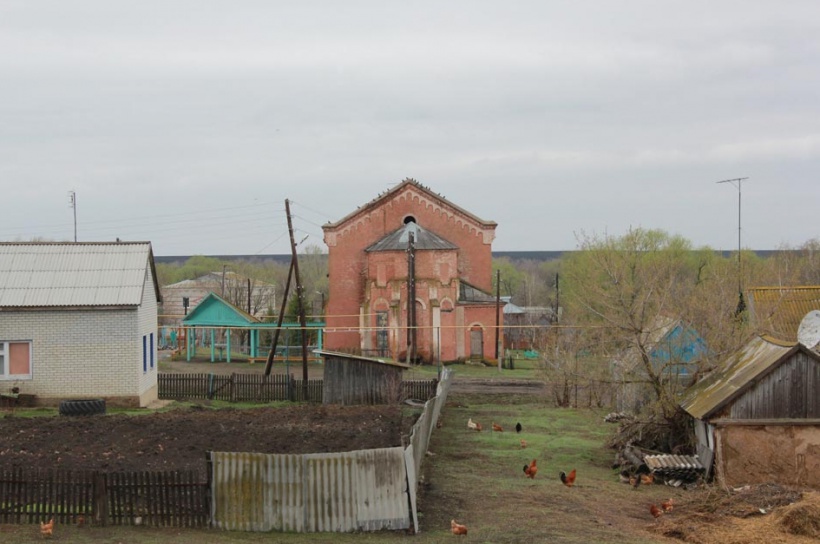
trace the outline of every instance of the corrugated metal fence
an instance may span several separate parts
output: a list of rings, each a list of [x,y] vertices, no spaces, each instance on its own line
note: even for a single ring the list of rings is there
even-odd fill
[[[211,456],[212,508],[211,517],[213,526],[229,530],[313,532],[321,531],[336,532],[390,530],[413,528],[418,532],[418,521],[415,498],[421,466],[431,434],[447,396],[450,384],[450,371],[445,369],[437,386],[436,396],[429,400],[411,432],[411,443],[405,450],[400,447],[327,454],[283,455],[213,452]]]

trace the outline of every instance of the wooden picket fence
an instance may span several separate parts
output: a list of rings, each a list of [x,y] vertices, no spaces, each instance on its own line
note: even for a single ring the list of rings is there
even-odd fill
[[[181,374],[159,373],[158,378],[158,395],[160,399],[173,400],[206,399],[239,402],[304,401],[303,380],[294,378],[292,374],[281,374],[266,376],[258,374],[232,374],[228,375],[208,374]],[[406,380],[402,382],[403,397],[426,400],[435,395],[437,382],[434,378],[430,380]],[[323,394],[323,379],[307,380],[307,389],[308,401],[321,403]]]
[[[56,524],[139,525],[158,527],[206,527],[210,524],[209,482],[198,471],[142,472],[105,473],[92,471],[34,470],[16,467],[11,469],[0,469],[0,523],[22,524],[44,522],[54,518]]]

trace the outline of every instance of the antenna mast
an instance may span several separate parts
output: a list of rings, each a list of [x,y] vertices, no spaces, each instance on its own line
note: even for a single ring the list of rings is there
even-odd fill
[[[741,252],[741,194],[742,182],[749,179],[748,177],[742,177],[740,178],[735,178],[718,181],[716,183],[720,184],[725,183],[729,183],[738,189],[738,285],[739,301],[736,314],[739,314],[745,310],[745,305],[742,288],[742,275]]]

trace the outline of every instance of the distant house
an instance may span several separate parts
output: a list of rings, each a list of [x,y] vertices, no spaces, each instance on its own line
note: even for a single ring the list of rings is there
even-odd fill
[[[803,317],[813,310],[820,310],[820,286],[792,286],[790,287],[756,287],[747,290],[748,309],[750,322],[759,333],[769,335],[779,339],[790,341],[796,341],[798,328]]]
[[[504,323],[504,348],[509,349],[522,350],[543,349],[547,341],[550,326],[558,322],[558,318],[553,307],[523,307],[514,304],[510,301],[511,297],[502,297],[506,303],[503,309]]]
[[[717,478],[723,484],[733,486],[757,483],[772,483],[820,488],[820,354],[799,343],[782,341],[766,336],[759,336],[754,338],[691,388],[680,406],[694,418],[699,460],[707,467],[711,467],[713,458]]]
[[[227,270],[224,275],[221,271],[207,274],[194,279],[185,280],[161,287],[163,303],[161,309],[161,324],[168,326],[178,326],[187,312],[195,307],[211,293],[223,293],[222,299],[241,300],[245,311],[257,317],[265,316],[270,308],[276,310],[275,285],[255,279],[250,279],[250,308],[247,307],[248,295],[248,278]]]
[[[491,245],[495,235],[496,223],[479,218],[412,179],[407,179],[338,221],[323,226],[324,240],[328,246],[329,286],[326,345],[329,350],[359,353],[363,355],[406,360],[412,345],[418,358],[425,361],[494,358],[496,351],[496,324],[503,324],[503,316],[499,315],[493,290]],[[408,249],[411,238],[413,242],[412,260]]]
[[[642,343],[647,352],[653,371],[658,374],[675,390],[682,392],[689,384],[696,371],[695,365],[708,353],[706,343],[697,331],[680,320],[668,317],[656,318],[654,325],[646,330]],[[651,399],[651,392],[648,382],[648,374],[640,352],[636,346],[626,351],[621,359],[614,362],[614,374],[621,383],[616,394],[616,405],[619,410],[636,412]]]
[[[35,402],[51,405],[62,399],[83,398],[104,398],[112,403],[144,407],[157,398],[157,305],[160,299],[151,244],[147,242],[122,242],[118,243],[0,243],[0,391],[5,392],[17,385],[21,393],[35,395]]]

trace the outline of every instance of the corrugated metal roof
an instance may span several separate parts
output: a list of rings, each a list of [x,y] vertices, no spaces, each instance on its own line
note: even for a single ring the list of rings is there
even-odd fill
[[[408,246],[409,236],[412,232],[414,236],[414,246],[416,250],[455,250],[459,247],[455,245],[436,234],[420,226],[414,222],[409,222],[390,234],[386,236],[369,247],[364,251],[369,252],[406,250]]]
[[[149,265],[154,270],[152,250],[149,242],[122,242],[118,243],[0,243],[0,307],[9,308],[22,307],[107,306],[138,306],[142,301],[146,269]],[[154,272],[155,296],[159,299],[159,291]]]
[[[727,404],[743,392],[755,380],[777,365],[799,348],[799,344],[779,341],[769,337],[756,337],[727,359],[723,364],[690,388],[681,404],[683,409],[697,419],[705,419]]]
[[[759,331],[787,341],[796,341],[798,328],[801,321],[811,310],[820,310],[820,286],[800,286],[798,287],[758,287],[749,289],[747,298],[749,302],[749,308],[753,322]]]

